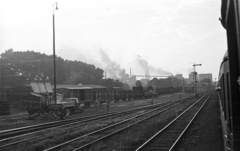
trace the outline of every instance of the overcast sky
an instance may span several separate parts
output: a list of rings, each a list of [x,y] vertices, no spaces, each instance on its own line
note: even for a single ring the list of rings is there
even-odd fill
[[[213,73],[213,78],[217,78],[220,64],[227,47],[225,31],[218,20],[220,16],[220,0],[56,0],[0,0],[0,54],[11,47],[15,51],[21,51],[32,50],[48,54],[52,54],[52,20],[53,8],[51,4],[58,3],[59,10],[55,12],[56,42],[56,54],[64,59],[77,60],[96,65],[97,67],[106,68],[107,64],[104,62],[102,52],[106,53],[111,61],[116,63],[128,73],[131,67],[133,74],[145,74],[136,62],[139,58],[147,61],[149,66],[176,74],[181,73],[188,78],[188,73],[192,71],[194,63],[200,63],[203,65],[197,68],[198,73]]]

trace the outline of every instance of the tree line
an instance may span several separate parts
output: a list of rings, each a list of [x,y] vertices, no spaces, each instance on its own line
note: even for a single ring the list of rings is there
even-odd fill
[[[47,54],[31,51],[13,51],[13,49],[10,49],[5,51],[5,52],[1,54],[0,63],[0,75],[1,79],[0,79],[2,87],[6,88],[15,86],[23,84],[28,84],[32,82],[49,82],[53,84],[54,80],[53,71],[54,73],[53,60],[53,55],[45,55]],[[104,71],[99,68],[97,68],[93,65],[89,64],[79,61],[75,60],[76,61],[68,60],[64,59],[56,55],[56,84],[76,84],[80,83],[87,84],[93,84],[104,85],[108,87],[120,87],[123,85],[120,81],[111,79],[103,79],[103,75]]]

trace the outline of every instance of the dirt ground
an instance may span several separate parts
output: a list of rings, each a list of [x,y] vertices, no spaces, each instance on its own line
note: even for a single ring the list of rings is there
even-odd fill
[[[176,149],[175,147],[174,151],[223,151],[224,149],[223,138],[221,126],[219,107],[218,96],[217,98],[217,93],[214,93],[210,99],[202,110],[202,112],[197,116],[195,121],[193,121],[192,126],[188,129],[186,134],[183,137],[179,144],[177,144]]]

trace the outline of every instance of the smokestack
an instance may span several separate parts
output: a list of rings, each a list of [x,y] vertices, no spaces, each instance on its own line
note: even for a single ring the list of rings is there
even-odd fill
[[[105,71],[105,81],[106,79],[106,69]]]
[[[130,69],[130,79],[132,75],[131,72],[131,67]]]

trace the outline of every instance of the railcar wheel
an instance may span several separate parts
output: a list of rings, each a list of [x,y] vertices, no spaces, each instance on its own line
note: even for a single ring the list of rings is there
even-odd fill
[[[71,110],[68,108],[66,108],[65,111],[65,116],[69,116],[71,114]]]

